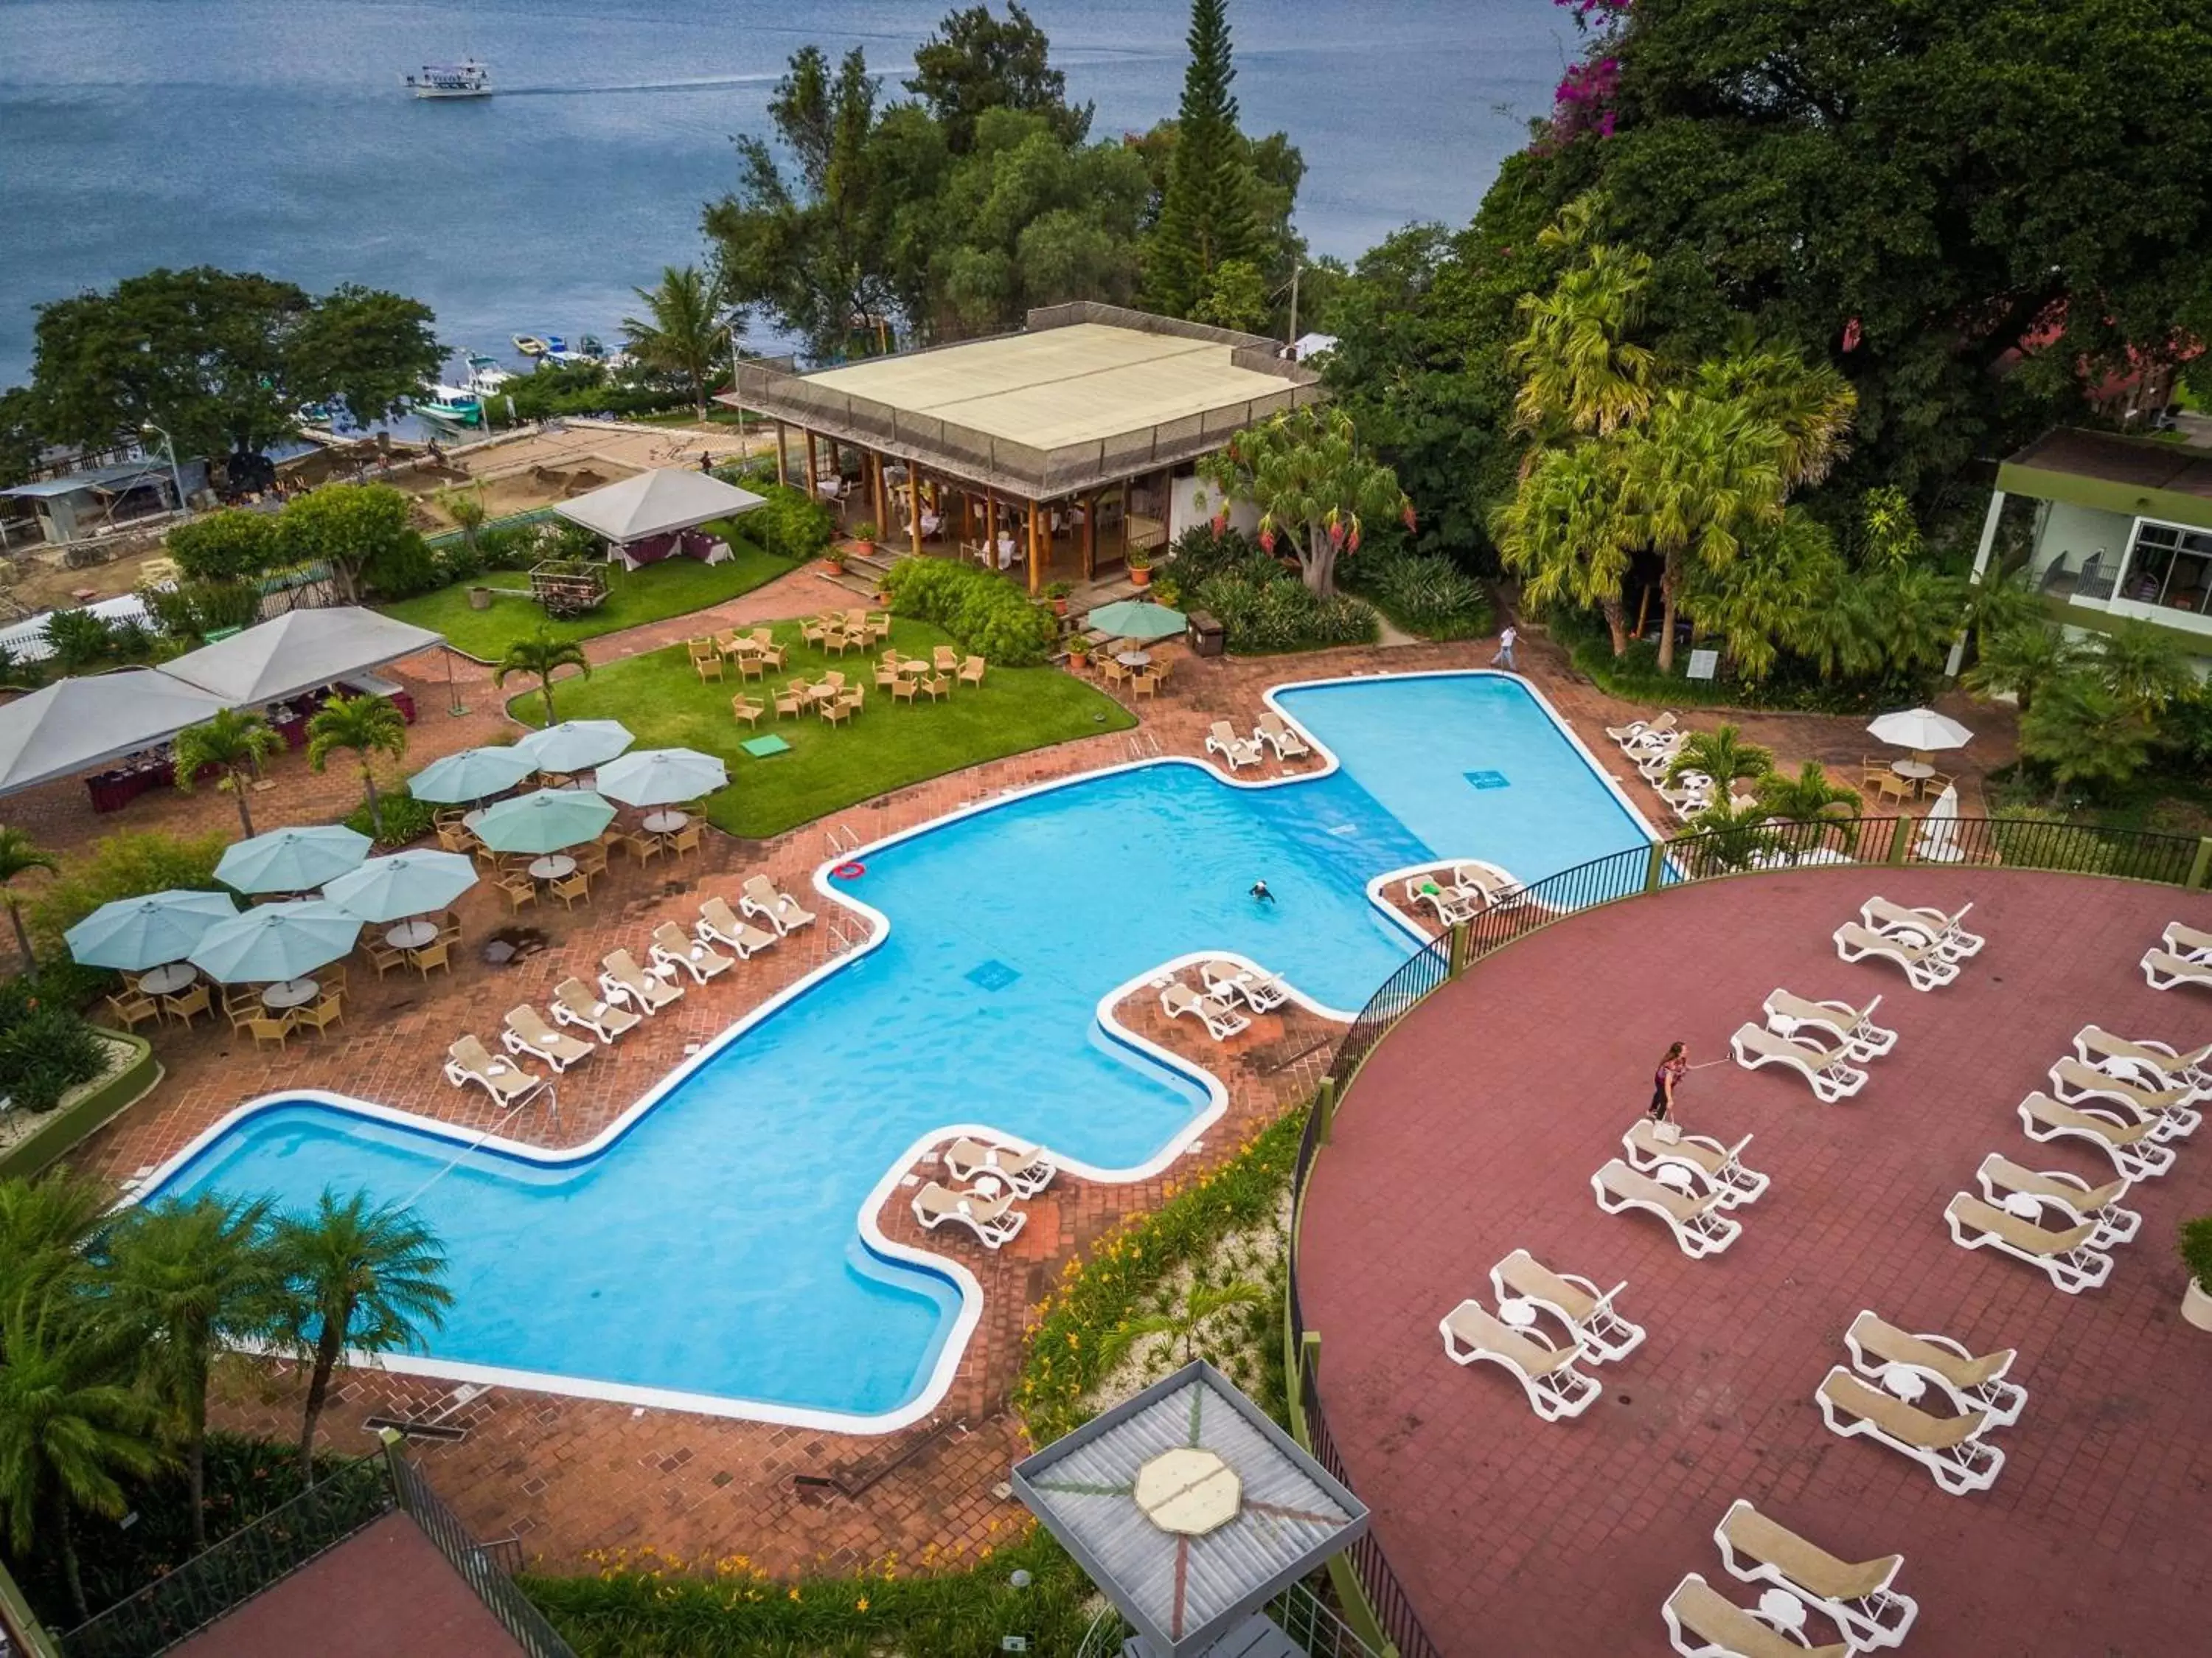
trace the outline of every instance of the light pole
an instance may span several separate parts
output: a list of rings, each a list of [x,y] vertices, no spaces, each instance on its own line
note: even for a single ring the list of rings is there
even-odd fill
[[[186,509],[186,502],[173,441],[164,429],[151,422],[142,423],[142,436],[150,434],[161,437],[171,473],[176,510],[182,512]]]

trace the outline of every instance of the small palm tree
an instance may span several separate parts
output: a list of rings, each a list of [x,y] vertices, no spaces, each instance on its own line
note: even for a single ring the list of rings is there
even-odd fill
[[[2189,655],[2172,635],[2148,623],[2129,620],[2099,638],[2091,662],[2101,680],[2120,700],[2148,718],[2162,714],[2173,701],[2196,701],[2203,689],[2190,665]]]
[[[406,722],[398,707],[386,697],[370,695],[332,698],[310,718],[307,728],[309,760],[315,771],[324,771],[327,756],[333,751],[346,751],[357,755],[374,833],[381,838],[380,812],[372,762],[374,754],[385,753],[398,760],[407,748]]]
[[[1844,808],[1847,814],[1856,814],[1863,803],[1858,791],[1831,781],[1823,767],[1818,761],[1807,761],[1795,777],[1772,770],[1759,777],[1755,789],[1760,805],[1770,815],[1794,822],[1811,821],[1833,814],[1836,808]]]
[[[1670,783],[1687,771],[1703,772],[1724,783],[1739,779],[1763,777],[1772,770],[1772,753],[1763,747],[1744,741],[1738,726],[1724,723],[1711,732],[1692,731],[1685,737],[1666,773]]]
[[[35,966],[34,952],[21,915],[19,897],[11,887],[14,878],[32,869],[56,870],[58,865],[53,856],[39,847],[27,833],[14,826],[0,826],[0,904],[6,905],[26,972]]]
[[[283,747],[283,738],[260,715],[225,709],[205,722],[180,731],[173,741],[173,759],[177,789],[186,793],[192,789],[198,773],[213,765],[225,773],[219,785],[234,793],[244,837],[251,839],[255,832],[247,804],[247,779],[258,774],[260,762]]]
[[[169,1436],[182,1447],[187,1468],[194,1543],[205,1547],[204,1474],[210,1373],[219,1346],[261,1333],[273,1312],[276,1278],[266,1235],[267,1203],[240,1204],[204,1193],[187,1202],[170,1200],[134,1210],[113,1236],[103,1282],[112,1309],[143,1332],[142,1375],[170,1416]]]
[[[1978,639],[1977,661],[1960,678],[1965,688],[1979,697],[2014,694],[2023,718],[2045,688],[2080,665],[2081,651],[2059,629],[2040,616],[1991,631]]]
[[[685,378],[692,388],[698,417],[703,421],[707,415],[707,386],[718,357],[726,327],[719,317],[714,285],[696,266],[665,267],[661,281],[655,288],[633,290],[648,313],[647,318],[625,317],[621,323],[630,353],[650,369]]]
[[[116,1196],[105,1183],[66,1173],[52,1173],[35,1181],[20,1178],[0,1180],[0,1305],[11,1304],[27,1292],[43,1293],[58,1280],[77,1276],[84,1269],[86,1247],[100,1229]]]
[[[550,728],[556,721],[551,685],[555,674],[563,667],[575,667],[586,679],[591,676],[591,665],[580,643],[556,639],[550,628],[541,628],[532,637],[514,642],[507,648],[494,674],[495,685],[502,686],[511,675],[519,674],[538,679],[545,707],[545,724]]]
[[[2053,680],[2020,723],[2020,746],[2024,755],[2049,769],[2054,781],[2052,804],[2057,805],[2074,786],[2121,783],[2140,773],[2156,735],[2149,720],[2093,672],[2075,671]]]
[[[1738,807],[1725,800],[1719,800],[1691,820],[1687,827],[1695,838],[1686,846],[1677,843],[1677,850],[1692,855],[1699,875],[1748,868],[1763,856],[1783,847],[1783,838],[1767,826],[1769,813],[1764,803],[1754,802]]]
[[[1118,1364],[1139,1340],[1152,1335],[1166,1335],[1186,1362],[1196,1355],[1200,1334],[1212,1320],[1232,1308],[1254,1304],[1265,1298],[1263,1287],[1248,1282],[1234,1281],[1217,1286],[1194,1283],[1188,1288],[1182,1302],[1169,1310],[1121,1320],[1100,1341],[1099,1361],[1107,1370]]]
[[[282,1338],[312,1363],[300,1446],[301,1478],[312,1484],[315,1433],[336,1367],[349,1350],[368,1354],[420,1348],[425,1326],[437,1329],[454,1297],[441,1280],[447,1261],[435,1234],[403,1205],[373,1207],[366,1190],[342,1200],[325,1189],[312,1214],[284,1216],[276,1225],[273,1245],[283,1284],[276,1326]]]

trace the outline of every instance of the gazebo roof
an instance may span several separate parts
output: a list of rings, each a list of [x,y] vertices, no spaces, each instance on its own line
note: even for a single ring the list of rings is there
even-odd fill
[[[165,663],[159,672],[216,695],[232,706],[255,707],[373,669],[444,643],[443,635],[360,607],[296,609]]]
[[[0,794],[93,769],[106,760],[146,748],[206,719],[229,704],[225,699],[156,670],[137,668],[88,677],[67,677],[0,708]]]
[[[764,504],[763,497],[696,470],[665,468],[641,472],[556,505],[556,514],[619,545],[695,527],[716,519],[738,515]]]

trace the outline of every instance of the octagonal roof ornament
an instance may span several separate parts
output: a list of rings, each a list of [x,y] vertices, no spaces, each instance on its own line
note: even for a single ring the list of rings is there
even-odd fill
[[[1179,1447],[1152,1458],[1138,1469],[1133,1486],[1133,1501],[1152,1524],[1165,1533],[1188,1536],[1205,1536],[1237,1517],[1242,1503],[1242,1483],[1232,1468],[1216,1451]]]

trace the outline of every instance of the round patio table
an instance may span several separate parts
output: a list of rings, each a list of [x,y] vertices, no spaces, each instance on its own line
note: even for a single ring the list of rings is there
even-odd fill
[[[1927,1381],[1917,1372],[1900,1365],[1892,1364],[1885,1368],[1880,1380],[1884,1389],[1899,1399],[1909,1404],[1917,1402],[1927,1391]]]
[[[1521,1297],[1509,1297],[1499,1300],[1498,1314],[1500,1321],[1515,1329],[1532,1329],[1537,1322],[1537,1308],[1532,1301]]]
[[[655,812],[646,815],[641,820],[641,826],[648,832],[657,834],[673,834],[685,828],[690,823],[688,814],[681,811],[673,809]]]
[[[897,671],[902,674],[920,674],[930,673],[933,666],[927,661],[917,659],[902,659],[897,665]]]
[[[273,1010],[282,1011],[305,1005],[316,999],[320,993],[320,986],[313,978],[301,978],[269,984],[261,991],[260,999],[264,1006]]]
[[[437,924],[427,920],[416,919],[402,923],[390,929],[385,936],[385,941],[391,948],[404,951],[416,949],[428,945],[436,938],[438,932]]]
[[[197,978],[197,971],[188,963],[178,962],[160,966],[143,974],[138,982],[141,992],[153,996],[173,995],[187,988]]]
[[[1116,654],[1115,660],[1122,666],[1134,669],[1139,669],[1150,666],[1152,661],[1152,653],[1142,650],[1130,650]]]
[[[1931,763],[1908,759],[1893,762],[1889,769],[1897,776],[1917,783],[1923,781],[1935,775],[1935,768]]]
[[[552,854],[536,858],[527,866],[529,874],[538,880],[551,881],[564,879],[574,873],[577,868],[576,859],[566,854]]]
[[[1786,1589],[1772,1587],[1761,1593],[1758,1603],[1760,1612],[1775,1626],[1786,1633],[1795,1634],[1803,1630],[1808,1618],[1808,1607],[1797,1595]]]
[[[979,1174],[973,1182],[972,1191],[975,1195],[988,1200],[995,1200],[1000,1193],[1002,1185],[997,1177],[988,1174]]]

